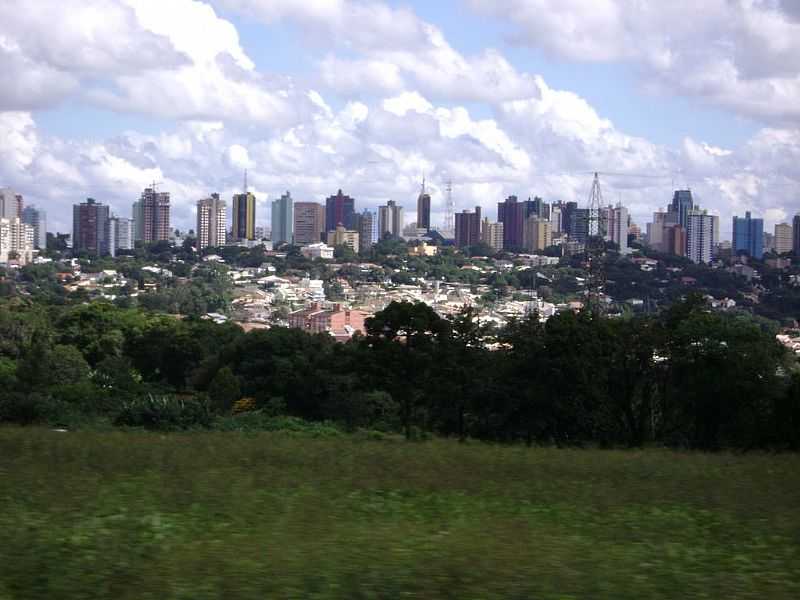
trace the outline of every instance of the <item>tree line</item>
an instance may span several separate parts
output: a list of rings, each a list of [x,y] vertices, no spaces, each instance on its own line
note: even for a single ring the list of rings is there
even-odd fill
[[[367,332],[342,345],[329,337],[280,327],[245,333],[235,325],[170,316],[99,302],[75,306],[44,305],[18,298],[0,305],[0,422],[62,425],[96,421],[119,425],[165,429],[212,427],[223,418],[228,425],[252,415],[297,417],[312,422],[331,422],[346,430],[366,429],[401,433],[409,438],[430,434],[508,443],[619,446],[663,445],[701,449],[800,448],[800,375],[796,362],[759,323],[745,317],[710,312],[700,297],[690,297],[658,315],[613,319],[586,313],[563,312],[542,323],[535,314],[498,329],[480,322],[471,308],[444,319],[425,304],[393,303],[367,321]]]

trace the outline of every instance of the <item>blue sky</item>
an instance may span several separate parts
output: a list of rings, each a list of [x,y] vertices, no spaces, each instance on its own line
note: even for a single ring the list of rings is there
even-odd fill
[[[392,199],[404,205],[411,220],[420,172],[428,172],[435,220],[443,218],[444,180],[454,178],[458,208],[482,204],[491,217],[497,202],[509,194],[584,201],[591,182],[584,173],[593,169],[634,174],[664,174],[664,182],[631,178],[606,178],[606,198],[626,203],[640,225],[669,200],[673,185],[691,185],[704,206],[722,217],[724,237],[731,215],[750,209],[771,224],[790,218],[800,207],[800,24],[796,13],[779,0],[707,0],[701,10],[690,0],[644,3],[633,0],[453,0],[397,2],[374,0],[172,0],[167,4],[153,0],[8,0],[0,9],[0,65],[10,81],[0,99],[0,130],[7,142],[0,154],[0,185],[18,189],[32,202],[47,207],[57,227],[68,228],[70,205],[85,196],[98,196],[124,215],[146,182],[158,178],[173,195],[175,225],[191,227],[194,202],[212,192],[234,193],[245,167],[260,201],[259,216],[268,219],[268,202],[288,188],[296,199],[321,200],[341,187],[366,208]]]

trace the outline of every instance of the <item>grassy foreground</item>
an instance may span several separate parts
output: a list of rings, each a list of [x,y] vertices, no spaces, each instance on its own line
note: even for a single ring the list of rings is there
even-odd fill
[[[800,455],[685,454],[665,451],[623,452],[512,448],[439,441],[414,444],[300,437],[277,434],[200,433],[163,435],[139,433],[60,433],[47,430],[0,428],[0,599],[112,599],[416,598],[591,599],[692,598],[800,598]]]

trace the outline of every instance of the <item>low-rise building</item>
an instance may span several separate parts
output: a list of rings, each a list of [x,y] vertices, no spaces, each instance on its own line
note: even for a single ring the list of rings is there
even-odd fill
[[[305,246],[301,248],[301,254],[305,257],[312,260],[317,258],[329,260],[334,258],[334,248],[324,243],[316,243]]]
[[[423,242],[421,244],[414,246],[409,247],[408,252],[410,256],[424,257],[428,256],[434,256],[438,254],[439,248],[434,245],[430,245]]]
[[[356,332],[365,333],[364,321],[370,314],[363,311],[345,308],[340,304],[335,304],[332,309],[323,309],[321,303],[315,301],[308,308],[291,313],[288,319],[290,327],[301,329],[311,334],[322,333],[329,333],[337,339],[343,341],[352,337]]]

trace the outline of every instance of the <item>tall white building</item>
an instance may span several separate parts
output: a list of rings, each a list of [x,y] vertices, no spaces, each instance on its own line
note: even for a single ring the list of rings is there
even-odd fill
[[[209,247],[217,247],[225,245],[226,239],[226,221],[227,205],[225,200],[220,199],[219,194],[214,193],[208,198],[202,199],[197,202],[197,226],[196,230],[197,242],[197,249],[200,250]]]
[[[389,200],[386,206],[380,206],[378,209],[378,236],[381,240],[387,233],[394,238],[400,238],[403,230],[403,206],[397,206],[394,201]]]
[[[687,219],[687,256],[692,262],[709,264],[713,258],[713,251],[715,235],[714,230],[714,216],[708,214],[706,210],[702,210],[695,208],[688,210]]]
[[[112,257],[116,257],[118,251],[122,250],[126,251],[134,249],[134,223],[132,219],[123,217],[111,216],[108,220],[108,232],[107,236],[109,253]]]
[[[560,233],[566,229],[563,223],[563,215],[561,206],[557,204],[553,203],[550,208],[550,214],[551,230],[554,235]]]
[[[611,208],[607,212],[607,225],[608,239],[618,245],[620,253],[624,255],[629,253],[628,241],[629,215],[627,208],[619,204],[615,207]]]
[[[47,241],[47,219],[45,211],[38,209],[32,205],[23,208],[21,218],[24,223],[30,225],[33,229],[33,243],[35,249],[45,249]]]
[[[18,216],[13,218],[0,218],[0,263],[6,263],[15,258],[21,264],[26,264],[32,260],[34,251],[33,242],[34,235],[32,226],[24,223]]]

